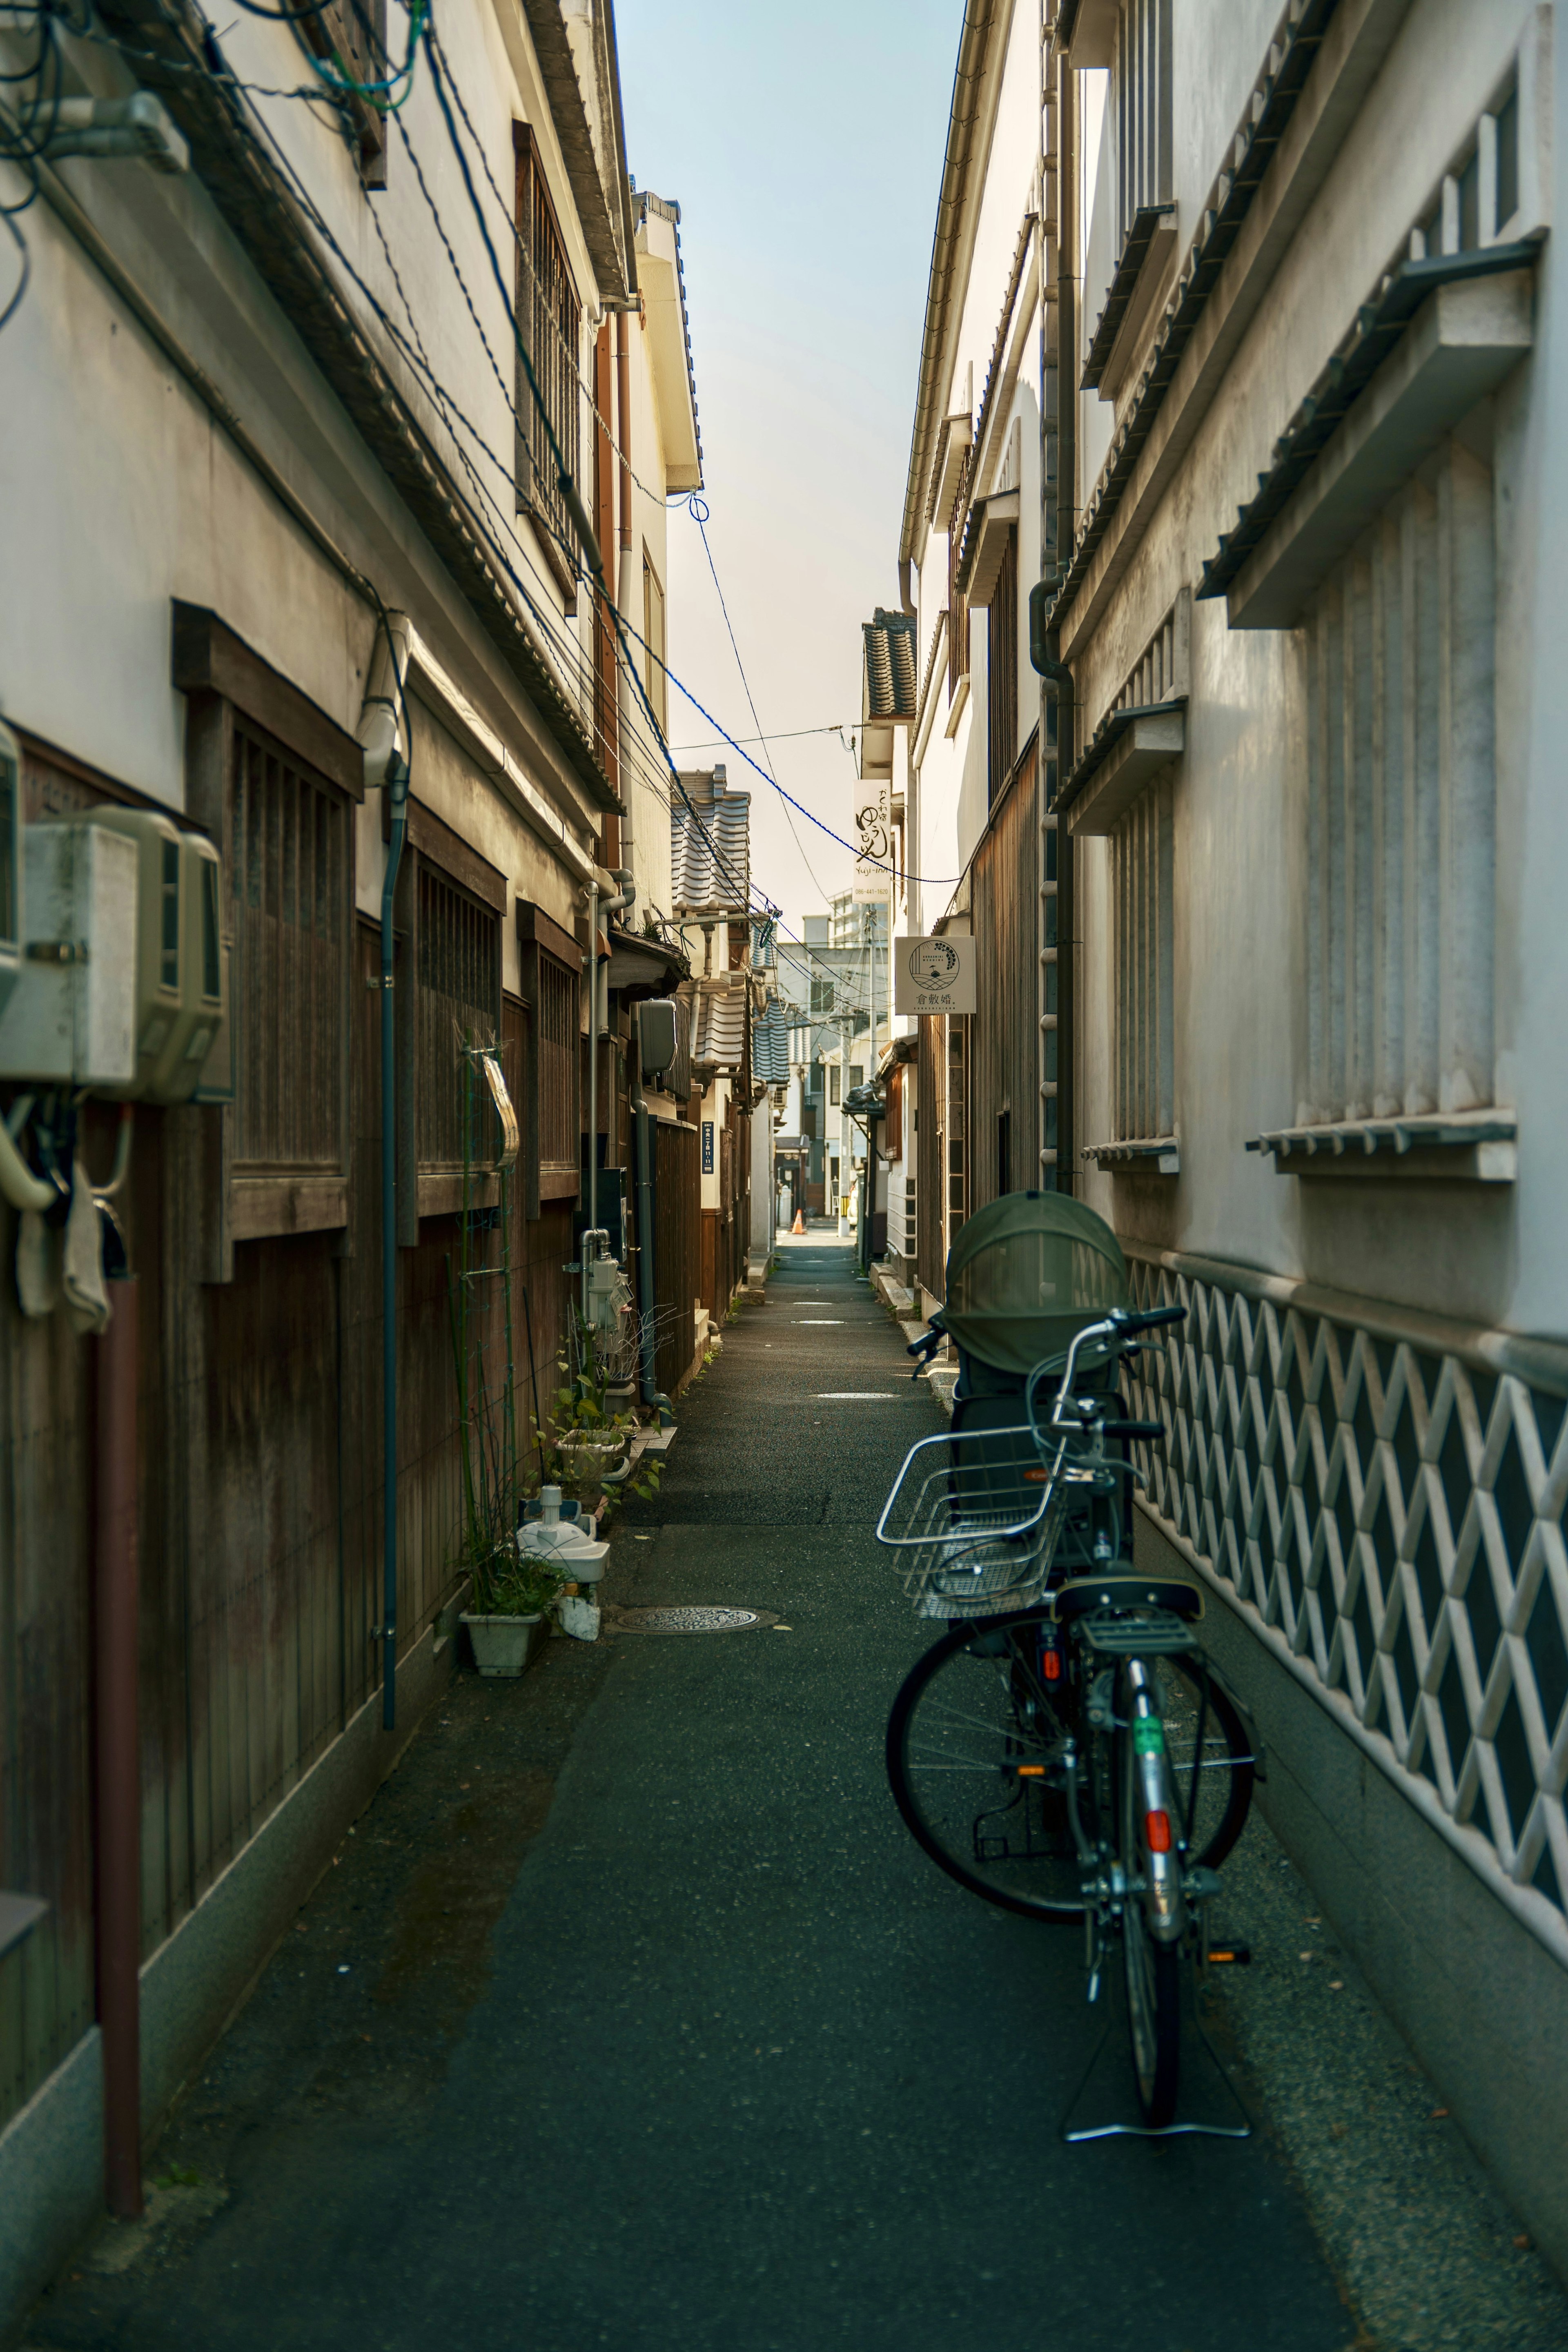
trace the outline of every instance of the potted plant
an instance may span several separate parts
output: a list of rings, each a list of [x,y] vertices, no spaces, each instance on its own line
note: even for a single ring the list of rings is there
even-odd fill
[[[471,1609],[461,1612],[461,1622],[468,1630],[478,1669],[483,1677],[513,1678],[521,1675],[546,1635],[546,1617],[558,1601],[563,1582],[562,1575],[542,1560],[520,1558],[514,1545],[494,1549],[484,1559],[472,1562]]]

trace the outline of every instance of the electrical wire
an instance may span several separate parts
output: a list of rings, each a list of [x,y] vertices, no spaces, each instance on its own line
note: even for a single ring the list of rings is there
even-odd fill
[[[688,499],[688,512],[697,525],[741,680],[755,726],[760,730],[761,723],[719,577],[706,528],[710,511],[706,501],[694,490]],[[785,803],[784,817],[797,853],[820,899],[828,897],[806,857],[795,825],[793,812]],[[767,761],[769,777],[777,790],[777,781],[771,752],[765,736],[758,735]]]
[[[494,502],[483,489],[453,430],[453,420],[460,421],[472,440],[500,473],[507,472],[498,457],[437,376],[415,324],[413,312],[384,238],[380,241],[415,339],[412,342],[405,336],[343,251],[287,155],[268,131],[268,142],[315,227],[369,302],[374,311],[428,387],[431,397],[452,440],[453,446],[477,495],[493,510]],[[574,503],[581,511],[581,499],[565,462],[560,441],[542,392],[531,355],[522,338],[512,300],[509,295],[489,231],[447,98],[440,68],[446,61],[432,26],[426,24],[425,36],[430,64],[430,79],[477,223],[497,287],[512,331],[518,355],[531,398],[540,415],[558,471],[558,486],[570,506]],[[778,919],[780,911],[764,898],[758,906],[752,890],[742,886],[727,863],[684,787],[626,643],[626,626],[608,595],[602,578],[593,579],[593,591],[603,596],[618,641],[618,656],[633,685],[637,698],[643,707],[654,742],[661,752],[678,793],[714,856],[719,869],[723,872],[743,903],[755,908],[765,919]],[[510,580],[518,590],[529,612],[549,645],[557,646],[563,635],[576,660],[584,686],[591,682],[592,673],[588,671],[585,655],[574,635],[557,632],[548,610],[542,611],[498,542],[485,517],[470,509],[471,514]],[[782,796],[843,846],[853,848],[784,792],[773,777],[768,775],[711,717],[657,655],[653,655],[637,632],[630,633],[652,659],[660,660],[660,666],[702,718],[718,730],[718,738],[741,751],[741,756],[780,792]],[[491,366],[515,423],[521,424],[515,400],[511,397],[478,319],[477,312],[448,238],[442,233],[441,239],[448,262],[462,289],[469,314],[481,335]],[[221,66],[207,68],[210,79],[226,86],[237,96],[247,88]],[[441,227],[439,211],[430,195],[422,173],[416,168],[421,189],[439,231]],[[662,784],[655,784],[646,772],[639,774],[634,762],[634,779],[666,797]],[[802,940],[791,940],[790,943],[813,961],[818,961],[816,952]],[[562,533],[555,531],[569,562],[574,565],[574,553]],[[318,94],[306,89],[275,94],[311,100]],[[39,13],[50,18],[49,41],[53,41],[52,12],[47,0]],[[221,58],[210,25],[207,28],[210,48]],[[21,290],[0,318],[0,326],[10,316]],[[509,527],[509,534],[512,538],[528,562],[521,541],[517,540],[515,530]],[[398,126],[412,156],[414,152],[405,126]],[[464,109],[464,118],[479,149],[479,142]],[[486,163],[485,170],[492,191],[500,199]],[[645,757],[649,747],[642,745],[637,748]],[[266,14],[272,13],[253,7],[250,13]],[[40,34],[40,63],[43,56],[43,37]],[[753,719],[759,724],[752,703]],[[747,684],[742,667],[742,683]],[[720,592],[721,608],[723,604],[721,588]],[[530,569],[538,570],[530,562]]]

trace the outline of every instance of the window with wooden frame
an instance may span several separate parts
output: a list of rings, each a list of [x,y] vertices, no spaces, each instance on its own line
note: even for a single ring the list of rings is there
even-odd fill
[[[477,1096],[471,1083],[472,1055],[497,1041],[496,1015],[500,991],[500,920],[497,911],[478,902],[426,859],[421,859],[418,874],[416,1144],[420,1171],[460,1171],[466,1161],[488,1160],[489,1105]]]
[[[344,798],[261,728],[236,712],[233,731],[230,936],[235,1067],[233,1172],[237,1180],[270,1170],[335,1173],[345,1169],[345,952],[350,908],[348,812]]]
[[[571,606],[575,601],[574,533],[559,488],[559,466],[549,436],[552,429],[567,470],[575,478],[579,472],[581,310],[556,211],[548,190],[536,140],[527,125],[514,124],[517,257],[516,315],[531,362],[544,411],[542,417],[519,359],[516,373],[517,436],[516,491],[518,509],[535,516],[541,546]]]
[[[956,691],[961,678],[966,677],[970,668],[968,599],[957,585],[973,470],[973,449],[966,449],[963,459],[958,487],[948,533],[949,576],[948,583],[948,685],[950,699]]]
[[[499,1200],[499,1180],[489,1170],[498,1151],[493,1120],[473,1087],[464,1088],[467,1050],[494,1045],[501,1034],[500,926],[508,901],[508,879],[413,794],[407,803],[407,840],[396,887],[397,982],[395,1000],[397,1064],[397,1223],[400,1245],[416,1245],[421,1218],[455,1213],[464,1205],[486,1207]],[[465,1165],[465,1116],[479,1120],[469,1140],[468,1173]]]
[[[987,803],[994,802],[1006,782],[1017,755],[1018,717],[1018,583],[1017,531],[1016,524],[1008,529],[1006,545],[987,611],[987,704],[988,746]]]
[[[234,1100],[201,1115],[202,1193],[211,1208],[200,1246],[204,1279],[232,1279],[235,1242],[347,1225],[349,1015],[354,875],[353,803],[363,797],[363,752],[354,740],[207,609],[174,604],[172,683],[186,696],[186,810],[220,848],[226,874],[222,918],[229,950]]]
[[[661,733],[668,733],[668,682],[666,669],[665,593],[645,547],[643,562],[645,668],[645,688],[649,704]]]
[[[535,1218],[547,1202],[577,1201],[581,1181],[582,1102],[579,1041],[582,1030],[582,953],[570,935],[541,908],[520,899],[517,913],[522,995],[529,1020],[529,1042],[521,1114],[526,1214]]]

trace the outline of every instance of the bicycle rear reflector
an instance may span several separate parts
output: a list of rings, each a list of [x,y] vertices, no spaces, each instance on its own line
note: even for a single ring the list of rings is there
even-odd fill
[[[1170,1852],[1172,1845],[1172,1831],[1169,1814],[1163,1809],[1148,1811],[1145,1816],[1145,1838],[1148,1850],[1154,1853],[1164,1853]]]

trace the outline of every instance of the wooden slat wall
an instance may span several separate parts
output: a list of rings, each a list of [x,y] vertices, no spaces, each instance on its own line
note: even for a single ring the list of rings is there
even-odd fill
[[[156,1949],[333,1739],[377,1684],[382,1538],[379,992],[377,934],[362,922],[355,938],[349,1224],[345,1230],[238,1244],[232,1284],[200,1281],[204,1111],[139,1108],[125,1214],[141,1288],[142,1641],[144,1953]],[[92,2022],[89,1643],[89,1348],[59,1318],[27,1323],[7,1280],[0,1305],[0,1884],[48,1900],[45,1924],[0,1964],[0,2125],[34,2092]],[[411,1647],[452,1591],[460,1499],[447,1277],[457,1221],[426,1219],[416,1247],[399,1250],[400,1648]],[[519,1371],[526,1384],[530,1320],[541,1396],[549,1406],[573,1248],[568,1203],[525,1221],[517,1186],[513,1232]],[[89,1164],[107,1168],[112,1149],[113,1107],[89,1106]],[[528,1045],[523,1011],[507,1003],[503,1042],[515,1069]],[[16,1222],[0,1208],[0,1255],[12,1264]],[[677,1199],[695,1197],[695,1131],[680,1130],[693,1167]],[[692,1352],[688,1274],[684,1360]]]
[[[1024,1190],[1038,1183],[1037,883],[1037,761],[1032,750],[1012,785],[975,856],[972,880],[972,912],[977,960],[977,1011],[970,1022],[970,1215],[997,1194],[997,1118],[1009,1114],[1010,1190]]]
[[[943,1150],[946,1039],[944,1018],[930,1015],[920,1018],[917,1097],[920,1111],[917,1156],[918,1275],[922,1285],[938,1300],[944,1296],[943,1228],[942,1207],[944,1190]]]
[[[694,1306],[701,1283],[700,1139],[698,1128],[683,1121],[653,1121],[655,1191],[655,1299],[659,1314],[656,1354],[656,1377],[659,1389],[671,1395],[690,1367],[697,1341]]]

